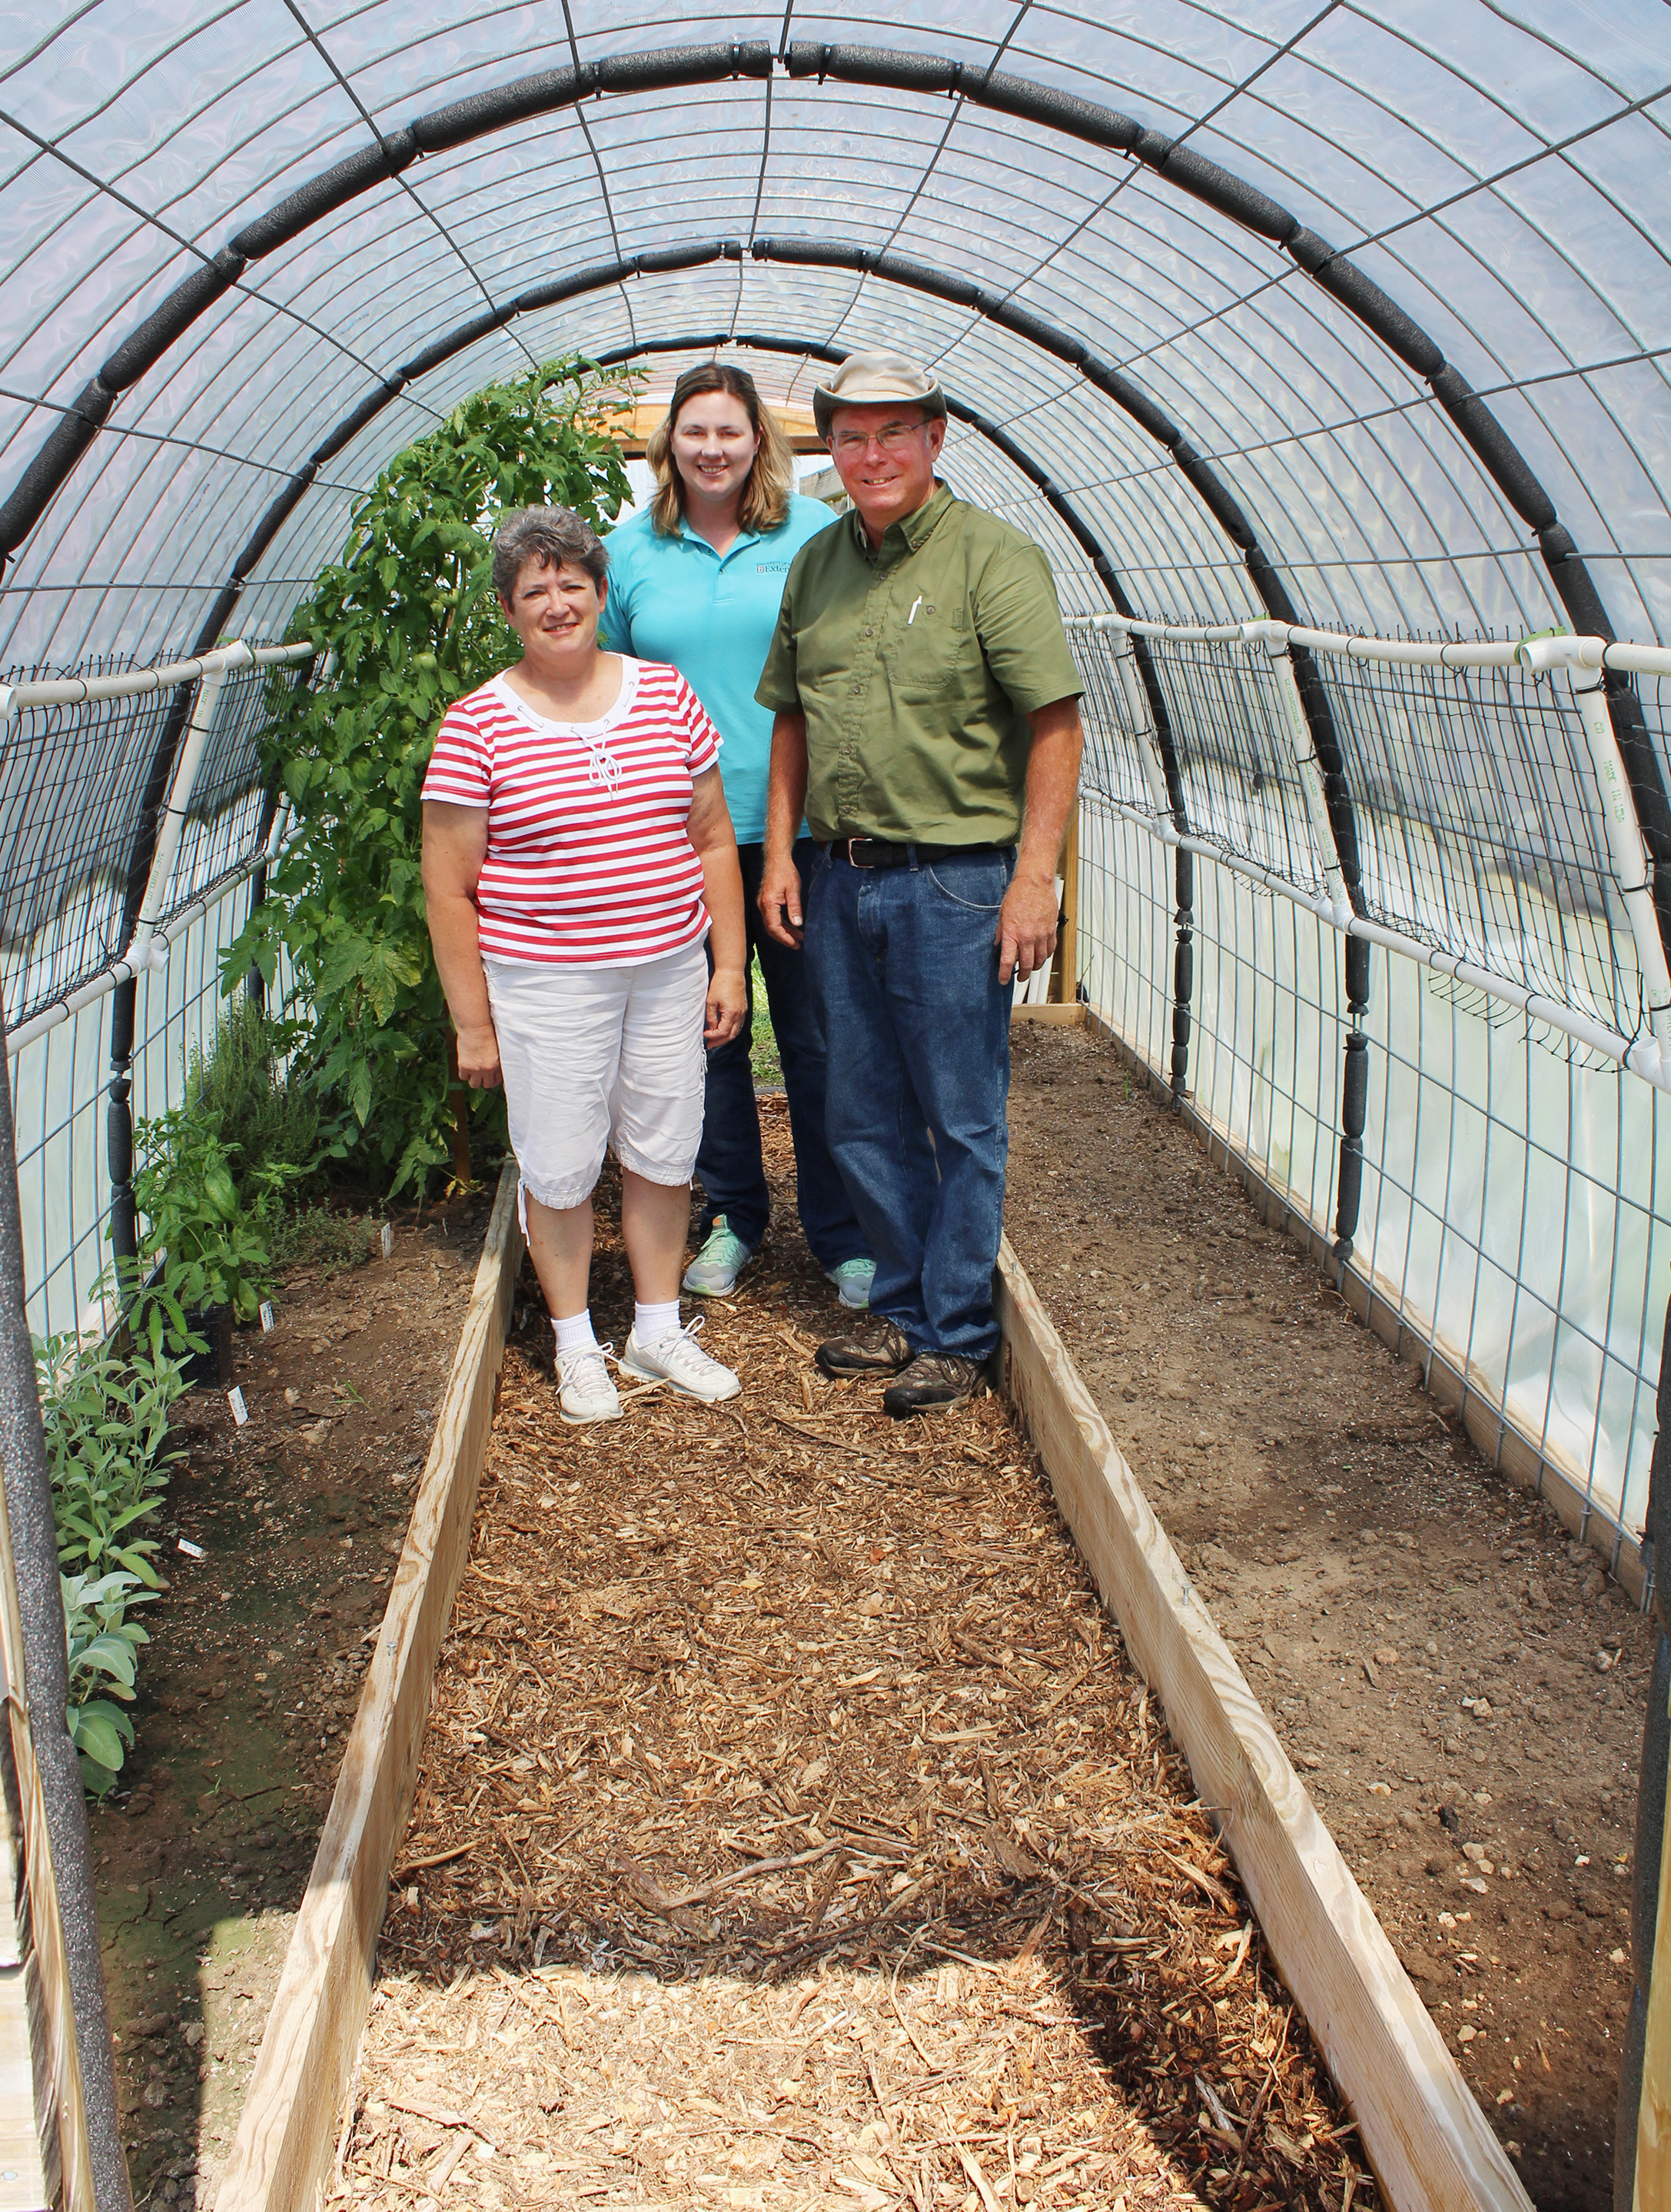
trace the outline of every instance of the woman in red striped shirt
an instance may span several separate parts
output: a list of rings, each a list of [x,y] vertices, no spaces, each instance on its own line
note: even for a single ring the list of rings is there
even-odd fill
[[[594,1184],[609,1144],[623,1165],[622,1228],[638,1303],[620,1369],[714,1402],[737,1395],[739,1381],[680,1327],[678,1294],[689,1218],[689,1185],[702,1130],[705,1052],[738,1034],[746,1006],[744,914],[736,847],[717,765],[720,739],[694,695],[673,667],[599,651],[596,634],[608,587],[605,550],[589,525],[567,509],[545,507],[509,516],[495,538],[493,582],[524,650],[520,662],[455,704],[443,720],[423,787],[423,878],[433,953],[457,1032],[460,1074],[475,1088],[504,1082],[530,1253],[553,1319],[562,1416],[574,1424],[617,1418],[621,1404],[587,1310]],[[703,942],[712,933],[711,980]]]

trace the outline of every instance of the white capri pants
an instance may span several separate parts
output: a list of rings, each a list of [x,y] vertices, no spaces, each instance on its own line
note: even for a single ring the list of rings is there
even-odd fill
[[[704,943],[700,941],[661,958],[633,965],[586,969],[482,956],[507,1100],[510,1135],[524,1194],[554,1210],[572,1207],[590,1195],[609,1145],[624,1167],[652,1182],[676,1188],[692,1178],[703,1126],[705,1058],[703,1037],[708,972]]]

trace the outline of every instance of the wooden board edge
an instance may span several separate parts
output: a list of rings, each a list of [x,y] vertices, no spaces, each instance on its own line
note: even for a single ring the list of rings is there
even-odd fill
[[[21,1805],[9,1729],[0,1725],[0,2212],[29,2212],[62,2202],[60,2136],[45,1998],[33,1940],[28,1887],[22,1864]]]
[[[409,1807],[430,1705],[433,1672],[466,1558],[523,1247],[517,1206],[517,1168],[509,1162],[501,1176],[458,1345],[368,1674],[227,2164],[215,2194],[215,2212],[313,2212],[316,2190],[329,2169],[342,2103],[370,2001],[374,1950],[386,1903],[388,1879]]]
[[[1650,1972],[1642,2071],[1636,2124],[1636,2154],[1632,2212],[1661,2212],[1671,2197],[1671,1790],[1668,1790],[1667,1815],[1662,1831],[1654,1954]]]
[[[1008,1388],[1050,1479],[1062,1511],[1140,1670],[1159,1695],[1205,1803],[1218,1809],[1222,1833],[1280,1970],[1357,2122],[1365,2153],[1395,2212],[1530,2212],[1530,2201],[1232,1655],[1213,1624],[1007,1239],[1001,1249],[996,1293]]]
[[[1029,1022],[1050,1026],[1077,1028],[1084,1025],[1085,1010],[1081,1004],[1053,1002],[1024,1004],[1018,1002],[1012,1003],[1012,1024]]]

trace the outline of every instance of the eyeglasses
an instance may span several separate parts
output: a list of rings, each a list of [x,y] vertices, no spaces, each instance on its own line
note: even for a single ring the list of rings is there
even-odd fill
[[[875,432],[861,433],[855,431],[837,434],[832,441],[833,452],[844,458],[857,458],[874,443],[886,454],[892,455],[904,451],[908,442],[927,426],[921,422],[915,423],[889,423]]]

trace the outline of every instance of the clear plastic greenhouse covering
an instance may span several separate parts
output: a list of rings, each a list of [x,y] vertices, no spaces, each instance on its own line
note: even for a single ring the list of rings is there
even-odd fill
[[[1137,625],[1075,632],[1091,690],[1085,986],[1159,1067],[1182,1052],[1201,1108],[1316,1226],[1333,1204],[1342,1098],[1371,1060],[1359,1251],[1395,1297],[1615,1531],[1639,1526],[1665,1291],[1657,1146],[1671,1059],[1662,985],[1671,907],[1664,675],[1650,655],[1445,666],[1332,658],[1305,636],[1669,642],[1671,18],[1657,0],[1502,5],[1002,4],[705,13],[269,0],[215,6],[57,3],[0,16],[0,662],[10,680],[176,659],[236,640],[276,641],[382,464],[475,388],[569,349],[646,367],[658,392],[693,358],[733,348],[772,398],[802,404],[822,362],[887,343],[933,364],[952,406],[947,475],[1046,546],[1069,611]],[[37,762],[59,764],[58,815],[106,792],[111,819],[59,828],[51,866],[106,923],[87,960],[108,964],[136,906],[126,821],[155,805],[190,706],[142,728],[137,702],[100,746],[82,719],[60,744],[37,718]],[[39,1014],[15,979],[58,975],[78,932],[21,856],[53,826],[13,719],[3,761],[8,1017]],[[238,684],[228,681],[221,804],[263,830]],[[1553,1203],[1565,1221],[1553,1280],[1526,1224]]]
[[[1671,314],[1665,256],[1671,38],[1659,0],[1496,4],[1059,7],[961,0],[956,7],[705,13],[270,0],[213,5],[94,3],[9,9],[0,27],[0,219],[7,316],[0,355],[0,477],[6,571],[0,662],[36,665],[115,652],[147,659],[192,641],[272,502],[311,471],[308,488],[249,571],[242,634],[269,635],[342,536],[349,503],[384,459],[475,386],[562,349],[748,331],[847,348],[885,336],[935,362],[949,392],[995,422],[1070,497],[1146,614],[1203,622],[1262,613],[1234,528],[1238,508],[1308,621],[1389,635],[1530,631],[1572,618],[1549,574],[1575,542],[1616,635],[1663,639],[1671,623],[1664,360]],[[1037,498],[972,434],[959,460],[971,490],[1025,507]],[[730,243],[742,258],[576,287],[617,263]],[[63,491],[30,518],[29,471],[51,441],[86,449]],[[1087,612],[1105,602],[1055,528],[1070,596]],[[1029,318],[1062,332],[1080,363],[1040,342]],[[867,254],[910,265],[911,282],[858,265]],[[771,380],[793,394],[809,373],[785,360]]]

